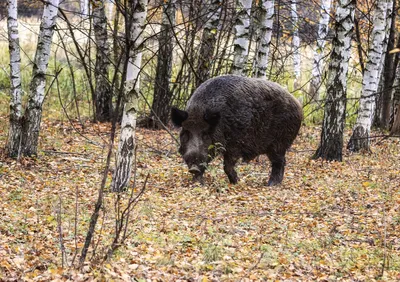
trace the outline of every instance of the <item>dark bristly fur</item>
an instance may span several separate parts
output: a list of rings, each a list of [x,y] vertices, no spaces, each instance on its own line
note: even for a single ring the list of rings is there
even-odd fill
[[[268,185],[272,186],[282,182],[285,164],[285,155],[298,133],[302,119],[302,109],[298,101],[282,87],[275,83],[261,79],[248,78],[231,75],[227,75],[211,79],[203,83],[193,94],[188,102],[185,112],[174,107],[171,112],[172,122],[177,126],[182,126],[180,137],[181,145],[179,150],[195,179],[201,180],[207,164],[214,156],[215,148],[219,148],[224,158],[224,170],[231,183],[237,183],[238,177],[234,167],[239,158],[249,161],[261,154],[266,154],[271,161],[272,169]]]

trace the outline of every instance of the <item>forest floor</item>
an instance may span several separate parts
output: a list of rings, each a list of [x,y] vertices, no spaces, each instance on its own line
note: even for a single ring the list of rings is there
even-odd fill
[[[138,129],[136,187],[132,190],[135,196],[143,187],[147,174],[149,176],[144,193],[132,211],[128,228],[129,235],[110,260],[102,260],[114,235],[117,214],[116,195],[106,190],[95,237],[86,263],[80,271],[70,266],[77,264],[101,183],[106,161],[107,147],[95,145],[108,143],[110,126],[88,123],[82,134],[78,134],[68,122],[43,120],[39,155],[33,159],[23,158],[19,162],[5,157],[4,151],[0,152],[0,281],[7,281],[86,281],[94,279],[101,281],[304,281],[389,281],[400,280],[400,140],[394,138],[381,141],[373,139],[372,152],[361,154],[345,154],[343,163],[309,159],[319,143],[319,127],[304,127],[287,157],[287,167],[283,184],[275,187],[265,187],[270,167],[265,157],[237,167],[241,180],[236,186],[229,185],[220,158],[214,161],[207,172],[204,185],[192,183],[186,168],[177,152],[176,143],[167,132]],[[4,148],[7,130],[5,124],[0,130],[0,147]],[[129,196],[129,191],[120,198],[120,210]],[[110,187],[111,171],[106,186]]]

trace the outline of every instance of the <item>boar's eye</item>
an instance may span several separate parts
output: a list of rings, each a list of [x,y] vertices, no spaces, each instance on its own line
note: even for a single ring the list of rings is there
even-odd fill
[[[207,109],[204,115],[204,119],[211,127],[215,127],[218,123],[220,119],[220,113],[216,111],[212,111],[208,109]]]

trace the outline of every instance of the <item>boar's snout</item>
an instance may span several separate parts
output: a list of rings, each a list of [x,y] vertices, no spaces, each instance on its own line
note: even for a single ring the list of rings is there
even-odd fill
[[[203,174],[206,168],[206,162],[207,158],[202,156],[198,154],[189,153],[191,154],[186,154],[182,157],[184,158],[185,162],[188,166],[189,170],[189,172],[196,175]]]
[[[193,174],[200,174],[201,172],[201,168],[200,170],[199,166],[195,165],[191,165],[193,166],[189,167],[189,172]]]

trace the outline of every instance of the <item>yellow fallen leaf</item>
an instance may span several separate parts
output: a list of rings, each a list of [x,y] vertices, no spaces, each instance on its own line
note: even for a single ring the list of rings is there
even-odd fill
[[[368,187],[372,184],[371,183],[367,181],[362,183],[363,187]]]
[[[391,50],[390,49],[389,54],[392,54],[400,52],[400,48],[396,48]]]

